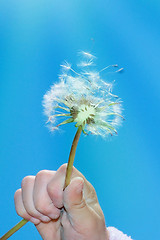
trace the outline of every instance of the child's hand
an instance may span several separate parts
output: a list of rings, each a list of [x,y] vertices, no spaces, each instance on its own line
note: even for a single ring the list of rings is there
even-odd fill
[[[18,215],[34,223],[37,229],[44,240],[108,240],[108,233],[106,229],[103,213],[97,199],[96,193],[93,187],[77,169],[73,168],[72,179],[68,187],[63,192],[64,182],[65,180],[66,164],[60,167],[57,171],[49,171],[45,170],[41,171],[35,176],[27,176],[22,181],[22,188],[17,190],[15,194],[15,205]]]

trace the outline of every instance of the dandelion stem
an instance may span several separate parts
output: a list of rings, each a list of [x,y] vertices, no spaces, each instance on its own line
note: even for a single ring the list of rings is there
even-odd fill
[[[82,130],[82,128],[80,125],[75,135],[70,152],[69,158],[67,166],[66,175],[65,180],[64,189],[69,185],[71,178],[72,171],[73,165],[74,160],[77,146]],[[0,238],[0,240],[5,240],[9,238],[11,236],[22,227],[29,221],[25,219],[23,219],[18,223],[11,229],[5,234]]]
[[[5,234],[0,238],[0,240],[5,240],[9,238],[11,236],[22,227],[29,221],[27,220],[23,219],[11,229]]]
[[[64,189],[69,185],[71,178],[73,164],[75,156],[77,145],[82,131],[82,127],[80,125],[79,127],[74,138],[70,152],[69,159],[68,161],[66,175],[65,180]]]

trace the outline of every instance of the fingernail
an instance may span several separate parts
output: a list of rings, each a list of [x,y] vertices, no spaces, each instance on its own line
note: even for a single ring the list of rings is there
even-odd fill
[[[47,216],[42,216],[41,218],[42,222],[48,222],[52,220]]]
[[[34,224],[39,224],[41,221],[40,220],[33,217],[30,219],[30,223],[31,222]]]
[[[51,214],[53,213],[49,214],[49,217],[52,219],[58,219],[60,215],[61,214]]]

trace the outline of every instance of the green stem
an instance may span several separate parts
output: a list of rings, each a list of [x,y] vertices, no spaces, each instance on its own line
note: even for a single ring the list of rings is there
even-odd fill
[[[73,165],[74,160],[77,146],[82,130],[82,129],[81,125],[78,129],[74,138],[70,152],[69,158],[67,166],[66,175],[65,180],[64,189],[69,185],[71,178],[72,171]]]
[[[64,189],[69,185],[71,178],[72,171],[73,165],[74,160],[77,146],[82,130],[82,129],[81,125],[78,129],[74,138],[70,152],[69,158],[67,166],[66,175],[65,180]],[[5,234],[0,238],[0,240],[5,240],[9,238],[11,236],[22,227],[29,221],[25,219],[23,219],[11,229]]]
[[[27,220],[23,219],[11,229],[5,234],[0,238],[0,240],[6,240],[7,239],[22,227],[29,221]]]

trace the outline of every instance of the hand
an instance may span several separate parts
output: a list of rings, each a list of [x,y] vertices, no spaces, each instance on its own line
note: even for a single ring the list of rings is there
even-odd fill
[[[71,183],[70,183],[63,192],[64,181],[65,181],[66,164],[64,164],[56,171],[51,171],[45,170],[41,171],[35,176],[27,176],[22,181],[22,187],[15,192],[15,205],[17,214],[35,224],[37,229],[44,240],[108,240],[108,233],[106,229],[104,217],[103,213],[98,202],[95,190],[93,187],[77,169],[73,168]]]

